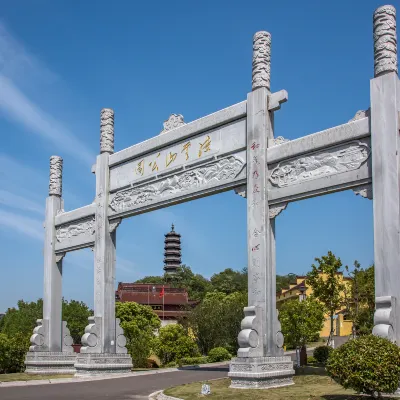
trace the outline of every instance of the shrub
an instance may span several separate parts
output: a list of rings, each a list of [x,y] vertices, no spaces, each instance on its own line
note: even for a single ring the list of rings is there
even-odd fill
[[[178,364],[180,365],[178,366],[187,365],[196,365],[205,364],[208,362],[208,358],[206,357],[185,357],[181,359],[180,359]]]
[[[173,368],[178,367],[178,363],[174,361],[170,362],[164,365],[165,368]]]
[[[26,354],[29,348],[29,342],[28,338],[22,335],[17,335],[13,337],[9,337],[4,334],[0,334],[0,373],[11,373],[20,372],[24,371],[25,367],[24,362]]]
[[[231,354],[225,348],[221,347],[217,347],[212,349],[211,349],[208,354],[208,362],[212,363],[213,362],[218,362],[222,361],[229,360],[232,358]]]
[[[314,358],[316,357],[311,356],[307,356],[307,363],[310,364],[316,363],[318,361]]]
[[[370,335],[351,340],[332,352],[327,363],[327,372],[333,379],[345,388],[351,388],[358,392],[372,395],[384,393],[394,393],[398,387],[400,372],[400,348],[386,339]]]
[[[316,360],[321,363],[326,363],[328,359],[330,354],[333,350],[332,347],[328,346],[319,346],[314,350],[313,355]]]

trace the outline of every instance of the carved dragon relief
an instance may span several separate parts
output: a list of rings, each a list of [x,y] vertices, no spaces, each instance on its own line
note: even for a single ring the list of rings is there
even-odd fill
[[[139,205],[144,205],[148,203],[173,194],[178,194],[195,188],[199,189],[211,183],[232,179],[238,176],[245,166],[245,162],[239,156],[230,156],[228,157],[170,177],[161,180],[155,183],[149,184],[139,187],[118,191],[112,199],[109,206],[114,212],[119,212],[131,207]]]
[[[319,178],[323,176],[327,176],[359,169],[362,164],[369,158],[371,151],[369,146],[365,143],[355,141],[344,145],[336,146],[322,152],[318,152],[298,158],[280,163],[272,170],[269,179],[274,186],[279,187],[285,187],[298,184],[307,181]]]
[[[61,243],[63,241],[70,238],[86,234],[90,234],[90,235],[94,234],[95,230],[95,219],[96,218],[92,217],[89,219],[82,220],[72,224],[61,225],[56,228],[56,235],[57,241]]]

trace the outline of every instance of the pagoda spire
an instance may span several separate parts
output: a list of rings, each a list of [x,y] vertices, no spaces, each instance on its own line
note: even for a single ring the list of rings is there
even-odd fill
[[[172,224],[170,233],[165,234],[164,259],[164,270],[166,274],[172,275],[176,273],[181,264],[181,235],[175,232],[174,224]]]

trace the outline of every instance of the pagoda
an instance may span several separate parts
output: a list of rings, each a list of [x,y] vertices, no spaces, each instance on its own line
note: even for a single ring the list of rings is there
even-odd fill
[[[172,275],[176,273],[181,264],[181,235],[175,232],[173,223],[172,225],[171,231],[165,235],[164,258],[164,270],[166,274]]]

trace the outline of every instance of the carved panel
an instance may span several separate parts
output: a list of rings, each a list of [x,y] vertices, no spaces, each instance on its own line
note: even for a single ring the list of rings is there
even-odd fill
[[[63,225],[56,227],[56,237],[58,242],[60,243],[64,240],[83,235],[87,234],[92,235],[95,231],[95,221],[94,217],[89,218],[91,219],[82,220],[72,224]]]
[[[49,195],[62,196],[62,177],[63,161],[61,157],[57,156],[52,156],[50,159],[50,165],[49,188]]]
[[[299,184],[305,181],[316,179],[322,177],[359,169],[362,164],[369,158],[371,150],[367,143],[360,142],[353,142],[342,145],[333,147],[324,151],[314,153],[280,163],[272,170],[269,178],[273,186],[280,187],[284,187]]]
[[[169,118],[163,123],[163,129],[161,132],[161,134],[176,128],[180,126],[185,125],[184,119],[182,115],[180,114],[171,114]]]
[[[144,205],[171,195],[177,195],[186,191],[200,190],[204,187],[215,182],[221,182],[233,179],[238,176],[245,166],[245,162],[238,156],[231,156],[196,168],[158,181],[154,183],[135,188],[127,189],[116,192],[109,205],[112,210],[116,212],[121,212],[127,209],[140,205]]]
[[[396,25],[396,11],[394,7],[390,5],[385,5],[377,9],[374,14],[374,60],[375,68],[374,66],[375,77],[388,72],[397,72],[397,48]]]

